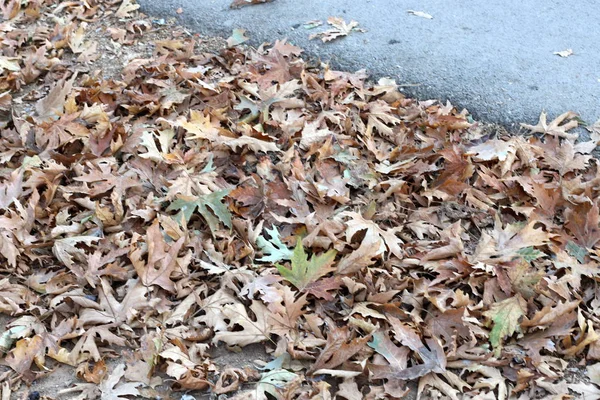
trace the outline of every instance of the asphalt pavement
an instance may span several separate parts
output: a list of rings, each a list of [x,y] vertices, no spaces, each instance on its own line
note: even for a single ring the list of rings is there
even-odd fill
[[[575,111],[589,124],[600,118],[600,1],[596,0],[506,0],[502,1],[464,0],[275,0],[268,3],[230,9],[231,0],[139,0],[142,12],[158,18],[175,17],[192,31],[205,35],[229,37],[234,28],[246,29],[253,45],[285,38],[304,49],[309,56],[317,57],[337,68],[352,71],[364,68],[374,77],[386,76],[395,79],[404,93],[422,99],[449,99],[455,106],[467,108],[476,118],[489,122],[511,125],[521,122],[536,123],[540,112],[545,110],[551,118],[566,111]],[[346,37],[326,43],[316,39],[309,41],[309,35],[327,29],[326,19],[333,16],[343,18],[347,23],[354,19],[366,32],[353,32]],[[303,24],[312,20],[321,20],[325,25],[307,30]],[[572,50],[572,54],[564,58],[553,53]],[[408,12],[417,11],[430,15],[431,19]]]

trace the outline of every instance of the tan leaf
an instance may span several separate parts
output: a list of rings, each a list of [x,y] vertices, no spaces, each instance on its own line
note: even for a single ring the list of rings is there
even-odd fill
[[[177,257],[180,249],[181,249],[186,238],[182,238],[170,245],[167,244],[161,231],[158,219],[156,219],[146,233],[147,261],[143,261],[144,250],[132,244],[132,250],[130,254],[130,258],[140,279],[144,285],[148,286],[157,285],[168,291],[175,292],[175,286],[171,278],[171,274],[177,267]]]

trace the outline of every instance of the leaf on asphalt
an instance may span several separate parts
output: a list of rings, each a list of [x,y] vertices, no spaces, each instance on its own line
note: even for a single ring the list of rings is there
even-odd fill
[[[569,57],[570,56],[574,54],[572,49],[567,49],[562,51],[558,51],[553,53],[555,55],[557,55],[563,58]]]
[[[434,19],[432,18],[434,17],[429,14],[421,11],[407,10],[407,14],[408,13],[415,16],[427,19]]]
[[[231,4],[230,3],[230,8],[240,8],[249,5],[253,5],[265,3],[273,1],[274,0],[233,0]]]
[[[353,31],[361,32],[365,32],[365,30],[358,27],[358,22],[354,21],[347,23],[340,17],[329,17],[326,22],[333,27],[325,31],[313,34],[309,36],[310,40],[317,38],[321,39],[324,43],[349,35]]]

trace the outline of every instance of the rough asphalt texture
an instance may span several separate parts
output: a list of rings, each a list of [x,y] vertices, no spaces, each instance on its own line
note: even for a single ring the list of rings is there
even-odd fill
[[[545,110],[551,118],[570,110],[577,112],[585,122],[593,123],[600,118],[600,0],[506,0],[502,1],[440,0],[277,0],[269,3],[230,9],[231,0],[138,0],[144,13],[160,18],[177,17],[183,25],[200,34],[229,37],[233,28],[246,29],[253,45],[284,38],[305,49],[308,55],[315,56],[337,68],[352,71],[364,68],[375,77],[386,76],[396,79],[406,94],[422,99],[436,98],[450,101],[458,107],[466,107],[477,119],[509,125],[521,122],[536,123],[540,112]],[[325,29],[325,25],[308,31],[302,26],[306,21],[318,19],[324,21],[331,16],[341,16],[345,21],[356,20],[366,33],[352,32],[349,36],[327,43],[308,39],[308,35]],[[433,20],[408,14],[408,10],[421,11],[433,15]],[[552,53],[571,48],[574,54],[564,59]],[[180,15],[174,12],[180,7],[184,10]]]

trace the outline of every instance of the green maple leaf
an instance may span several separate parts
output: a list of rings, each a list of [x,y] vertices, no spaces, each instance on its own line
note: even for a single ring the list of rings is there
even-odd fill
[[[232,228],[232,217],[230,212],[226,205],[222,203],[222,199],[229,193],[228,189],[201,196],[180,198],[172,202],[167,209],[167,211],[179,210],[179,213],[174,217],[179,223],[184,219],[187,225],[196,209],[201,214],[208,224],[210,229],[213,234],[218,228],[220,220],[230,229]]]
[[[517,295],[492,305],[489,310],[482,314],[491,319],[493,323],[493,327],[490,333],[489,339],[491,344],[495,351],[495,357],[499,356],[504,337],[513,335],[515,331],[520,330],[520,325],[519,320],[525,315],[526,307],[526,301],[519,295]]]
[[[313,255],[310,260],[305,252],[300,239],[299,238],[291,258],[291,270],[282,265],[275,264],[281,276],[292,284],[301,291],[305,289],[307,285],[317,280],[321,277],[335,270],[331,265],[338,251],[332,249],[317,256]]]
[[[264,256],[256,261],[265,262],[275,262],[283,260],[290,260],[293,255],[293,251],[288,248],[282,241],[277,229],[274,225],[272,230],[266,229],[266,231],[272,239],[268,240],[260,234],[255,242],[262,251]]]
[[[526,261],[529,262],[533,261],[536,259],[544,256],[544,253],[538,250],[534,249],[534,247],[530,246],[518,250],[517,253],[519,255]]]

